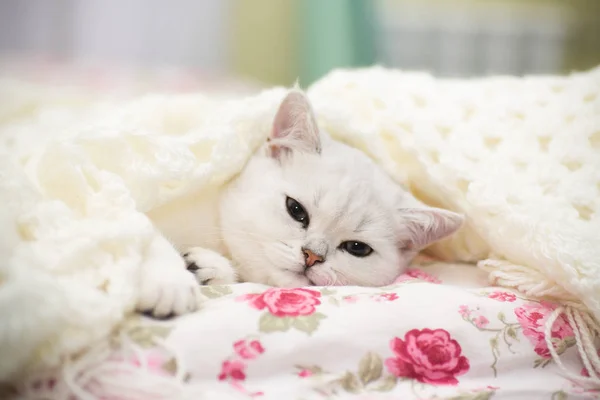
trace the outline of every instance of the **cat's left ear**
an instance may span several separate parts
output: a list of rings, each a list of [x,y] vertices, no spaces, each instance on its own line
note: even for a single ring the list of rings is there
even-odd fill
[[[284,99],[281,104],[275,117],[271,136],[269,140],[269,152],[271,156],[278,159],[285,155],[298,151],[317,154],[321,152],[321,145],[318,127],[310,104],[308,99],[304,93],[297,89],[293,89]]]
[[[405,208],[399,209],[401,221],[399,244],[400,248],[406,250],[414,250],[418,251],[454,233],[462,226],[465,218],[461,215],[447,210],[430,207],[416,207],[414,208]]]

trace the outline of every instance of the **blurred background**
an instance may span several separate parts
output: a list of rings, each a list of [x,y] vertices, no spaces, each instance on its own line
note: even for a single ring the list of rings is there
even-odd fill
[[[121,81],[143,83],[150,80],[170,89],[189,90],[227,86],[260,87],[270,85],[291,85],[297,78],[304,88],[333,68],[365,66],[375,64],[404,69],[429,71],[439,76],[459,77],[504,74],[559,73],[587,69],[600,64],[600,0],[232,0],[0,0],[0,67],[3,74],[18,75],[40,80],[81,80],[91,85],[100,86]]]

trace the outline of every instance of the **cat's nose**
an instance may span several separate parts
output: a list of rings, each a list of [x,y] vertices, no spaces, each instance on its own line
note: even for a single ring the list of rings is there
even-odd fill
[[[324,261],[324,257],[320,255],[313,253],[311,250],[307,249],[302,249],[305,259],[305,266],[308,268],[312,267],[314,264],[319,263]]]

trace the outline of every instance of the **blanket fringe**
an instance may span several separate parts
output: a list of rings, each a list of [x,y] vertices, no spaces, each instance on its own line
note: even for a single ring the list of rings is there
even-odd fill
[[[567,301],[575,303],[578,303],[578,299],[555,282],[548,280],[547,276],[532,267],[513,264],[508,261],[495,259],[487,259],[478,262],[477,266],[482,269],[490,273],[489,278],[491,283],[501,286],[514,288],[526,295],[526,296],[540,298],[551,298],[557,301],[563,302]]]
[[[562,303],[550,315],[544,325],[544,339],[554,362],[563,372],[567,378],[584,388],[595,389],[600,389],[600,363],[599,350],[594,342],[600,335],[600,324],[585,305],[555,282],[550,281],[538,271],[530,267],[513,264],[507,261],[490,259],[478,262],[478,267],[489,272],[489,280],[499,286],[514,288],[530,297],[550,299]],[[589,376],[583,376],[579,373],[572,372],[562,361],[552,341],[552,331],[555,323],[564,314],[574,333],[578,353]]]
[[[600,335],[600,324],[591,317],[590,312],[581,305],[567,305],[556,308],[546,321],[544,334],[546,343],[554,362],[560,367],[566,377],[582,387],[590,389],[596,389],[600,388],[600,358],[598,354],[598,350],[594,344],[594,339]],[[575,335],[577,350],[587,372],[587,376],[571,372],[564,364],[561,359],[552,342],[552,331],[554,324],[562,315],[565,315]]]

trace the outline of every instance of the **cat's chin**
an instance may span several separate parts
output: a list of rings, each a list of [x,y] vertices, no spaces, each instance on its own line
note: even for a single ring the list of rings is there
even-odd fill
[[[334,286],[343,284],[338,280],[338,278],[331,274],[325,273],[324,271],[320,271],[316,269],[310,269],[306,272],[305,276],[312,286]]]
[[[293,272],[285,270],[283,274],[282,273],[272,274],[270,278],[270,282],[268,284],[279,287],[289,288],[293,288],[311,286],[316,286],[308,277],[301,273]]]
[[[333,284],[331,277],[315,271],[316,270],[310,270],[305,273],[289,271],[289,276],[287,273],[285,279],[281,280],[277,286],[284,287],[295,287],[318,286],[332,286]]]

